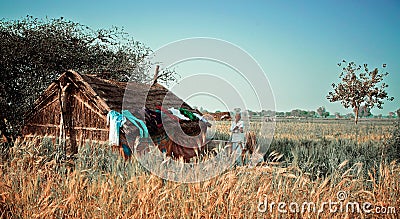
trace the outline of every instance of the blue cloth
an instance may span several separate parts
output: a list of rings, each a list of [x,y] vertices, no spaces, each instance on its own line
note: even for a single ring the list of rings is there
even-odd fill
[[[122,148],[124,153],[127,157],[130,157],[132,153],[131,149],[126,145],[124,144],[122,144]]]
[[[121,114],[116,111],[112,110],[107,114],[107,124],[109,124],[109,143],[113,145],[119,145],[119,138],[120,128],[126,121],[125,117]]]
[[[130,121],[139,129],[141,139],[142,138],[148,138],[149,136],[148,130],[147,127],[143,121],[139,119],[134,116],[127,110],[122,110],[122,115],[124,116]],[[138,124],[139,122],[140,126]]]

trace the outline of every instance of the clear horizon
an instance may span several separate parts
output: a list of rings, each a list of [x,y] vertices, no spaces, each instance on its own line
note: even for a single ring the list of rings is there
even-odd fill
[[[40,18],[55,18],[62,17],[95,28],[108,28],[112,26],[123,27],[135,39],[155,50],[173,41],[194,37],[208,37],[221,39],[235,44],[250,54],[259,64],[268,78],[275,96],[276,111],[285,112],[295,109],[314,110],[323,105],[329,112],[350,113],[353,109],[346,109],[338,103],[330,103],[325,97],[332,89],[330,84],[339,82],[340,68],[336,65],[343,59],[361,64],[367,63],[371,69],[387,64],[386,70],[389,74],[384,81],[389,85],[388,94],[396,98],[391,102],[385,101],[382,111],[374,107],[371,113],[385,115],[400,108],[400,39],[400,1],[309,1],[305,2],[293,1],[255,1],[251,2],[237,1],[206,1],[198,2],[170,1],[144,1],[140,2],[122,1],[37,1],[0,1],[2,6],[0,10],[0,18],[9,19],[19,19],[29,15]],[[211,70],[195,64],[178,66],[176,71],[183,77]],[[192,105],[209,109],[215,103],[199,98],[193,100]],[[221,76],[230,77],[229,71],[221,68]],[[252,96],[246,90],[244,96]],[[213,65],[214,70],[219,68]]]

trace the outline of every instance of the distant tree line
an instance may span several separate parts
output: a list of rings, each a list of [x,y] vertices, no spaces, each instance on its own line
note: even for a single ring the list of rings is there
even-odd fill
[[[340,114],[338,111],[332,114],[326,110],[327,109],[323,106],[320,107],[315,110],[317,111],[309,110],[295,109],[287,112],[283,112],[268,110],[264,110],[259,112],[253,111],[249,111],[249,115],[252,117],[274,117],[272,116],[290,118],[288,117],[297,118],[334,118],[339,119],[343,118],[350,119],[355,119],[355,113]],[[361,118],[394,118],[399,116],[395,114],[400,114],[400,108],[395,112],[389,112],[388,115],[376,114],[378,115],[373,115],[370,108],[362,106],[359,110],[358,115]]]

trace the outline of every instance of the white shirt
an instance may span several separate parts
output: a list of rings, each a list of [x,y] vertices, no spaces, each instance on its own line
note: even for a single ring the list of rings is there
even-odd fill
[[[244,142],[244,133],[240,132],[240,129],[244,128],[244,124],[242,120],[240,120],[236,123],[234,120],[232,123],[230,130],[232,133],[232,137],[231,141],[234,142]],[[236,130],[235,127],[238,127]]]
[[[230,131],[234,133],[239,133],[241,128],[244,128],[244,124],[242,120],[240,120],[236,123],[237,122],[233,121],[231,126]],[[238,127],[235,131],[234,130],[235,127]]]

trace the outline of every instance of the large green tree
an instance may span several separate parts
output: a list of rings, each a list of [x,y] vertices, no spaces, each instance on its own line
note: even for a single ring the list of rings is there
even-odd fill
[[[358,121],[360,108],[362,106],[366,109],[373,109],[375,106],[382,110],[382,105],[384,104],[383,100],[387,100],[391,101],[395,98],[387,96],[386,88],[389,86],[383,82],[384,77],[388,75],[388,72],[382,73],[379,72],[378,68],[374,68],[371,72],[369,69],[367,63],[362,66],[352,62],[347,62],[344,60],[337,65],[342,68],[340,75],[341,82],[337,84],[333,83],[332,86],[334,90],[327,95],[327,99],[331,102],[340,101],[345,108],[351,107],[355,114],[355,125]],[[387,64],[383,64],[383,68],[385,68]]]
[[[39,19],[28,16],[20,20],[0,20],[0,132],[9,139],[17,134],[20,127],[23,123],[24,113],[31,108],[33,102],[50,83],[66,70],[72,69],[84,74],[88,73],[97,75],[104,78],[125,81],[132,80],[142,82],[152,79],[142,71],[134,71],[145,59],[150,54],[151,50],[143,44],[134,40],[120,28],[114,27],[107,29],[92,29],[87,26],[61,18],[53,19]],[[171,74],[160,74],[162,79],[170,80]],[[147,65],[140,65],[142,67]]]

